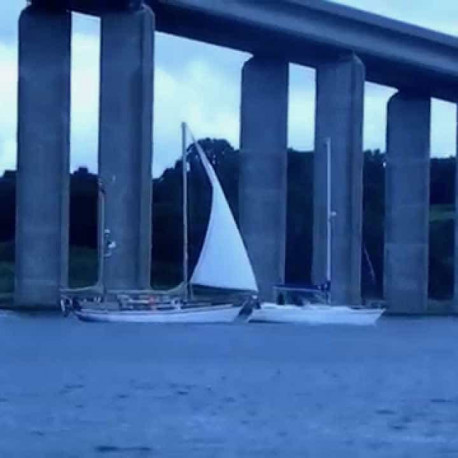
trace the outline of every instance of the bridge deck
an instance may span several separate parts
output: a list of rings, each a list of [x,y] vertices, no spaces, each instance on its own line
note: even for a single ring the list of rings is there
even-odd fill
[[[436,97],[458,102],[458,42],[457,38],[322,0],[277,0],[273,2],[262,2],[255,0],[147,0],[156,13],[158,30],[180,36],[258,54],[278,54],[295,63],[315,67],[322,62],[345,53],[356,52],[364,61],[367,71],[367,80],[378,83],[418,91],[423,91]]]

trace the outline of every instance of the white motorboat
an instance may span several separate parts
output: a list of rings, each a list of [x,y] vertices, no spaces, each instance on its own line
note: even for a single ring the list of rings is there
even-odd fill
[[[252,322],[295,323],[301,323],[319,325],[325,324],[370,325],[374,325],[385,310],[381,308],[366,308],[359,306],[352,306],[341,304],[335,304],[332,300],[331,278],[332,226],[333,219],[337,214],[331,210],[331,140],[326,139],[326,158],[327,170],[326,191],[327,197],[326,202],[327,220],[326,275],[324,283],[317,289],[310,289],[302,288],[302,291],[313,291],[318,303],[312,303],[303,300],[299,305],[288,304],[264,303],[254,309],[248,320]],[[301,288],[294,288],[300,291]]]
[[[291,323],[302,323],[314,325],[330,324],[333,325],[375,325],[377,321],[384,311],[383,309],[357,308],[346,306],[319,304],[309,304],[301,306],[293,305],[280,305],[273,303],[262,303],[260,307],[254,310],[248,319],[252,322]]]
[[[62,297],[61,304],[63,312],[73,311],[78,318],[84,321],[101,322],[168,323],[226,323],[247,318],[251,310],[251,304],[258,290],[252,267],[241,236],[217,176],[206,155],[183,122],[182,129],[183,147],[183,283],[171,291],[112,291],[106,292],[103,286],[103,265],[110,256],[104,251],[99,256],[99,294],[92,294],[88,291],[66,291]],[[210,216],[202,249],[195,268],[189,279],[188,272],[188,195],[187,191],[188,155],[186,144],[186,135],[188,131],[193,144],[211,186],[212,194]],[[193,286],[208,287],[228,293],[224,296],[204,298],[196,297],[193,293]],[[116,249],[115,241],[107,241],[105,236],[111,232],[104,227],[103,213],[100,217],[104,234],[100,244],[110,250]],[[99,195],[103,209],[103,191]]]

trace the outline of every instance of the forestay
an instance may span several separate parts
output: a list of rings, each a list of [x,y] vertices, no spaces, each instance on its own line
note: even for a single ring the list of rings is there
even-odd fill
[[[201,253],[191,279],[191,284],[237,290],[258,292],[258,289],[253,270],[241,236],[219,181],[213,168],[199,144],[195,140],[190,132],[191,138],[197,150],[200,159],[211,184],[212,194],[211,210],[206,234]]]

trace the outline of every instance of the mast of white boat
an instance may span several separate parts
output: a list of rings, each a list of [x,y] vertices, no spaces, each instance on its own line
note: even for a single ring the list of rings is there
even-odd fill
[[[183,272],[184,294],[184,299],[186,303],[190,297],[190,291],[188,263],[189,258],[188,235],[188,188],[187,165],[187,153],[186,136],[187,126],[184,122],[181,124],[182,132],[182,171],[183,193]]]
[[[327,220],[326,243],[326,282],[328,290],[326,296],[328,304],[331,302],[331,298],[332,252],[332,219],[334,215],[331,208],[332,203],[331,196],[331,181],[332,177],[331,172],[331,140],[328,136],[325,141],[326,153],[326,216]]]
[[[102,182],[100,178],[98,180],[98,270],[97,287],[101,289],[103,295],[105,294],[104,281],[104,273],[105,251],[105,207],[104,190]]]

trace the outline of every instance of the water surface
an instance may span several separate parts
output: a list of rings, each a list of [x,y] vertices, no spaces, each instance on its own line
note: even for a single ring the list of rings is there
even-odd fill
[[[458,456],[458,320],[448,318],[410,319],[383,318],[376,328],[332,327],[312,327],[300,325],[223,325],[189,326],[88,324],[55,316],[20,316],[4,313],[0,318],[0,457],[147,457],[151,456],[180,457],[414,457]]]

